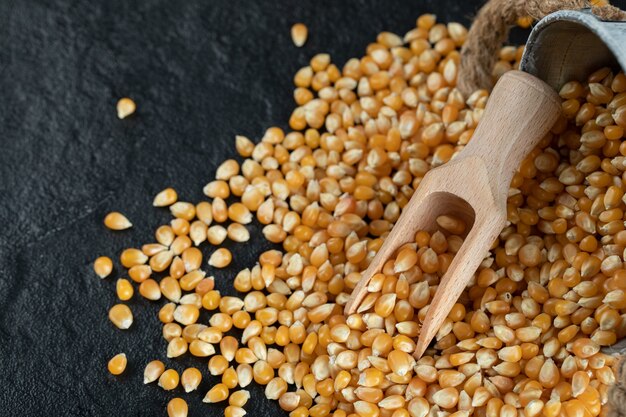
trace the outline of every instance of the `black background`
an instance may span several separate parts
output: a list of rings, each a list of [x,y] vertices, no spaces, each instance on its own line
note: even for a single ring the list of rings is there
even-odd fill
[[[233,136],[240,133],[258,141],[266,128],[275,125],[285,128],[292,108],[293,74],[317,52],[329,52],[340,68],[349,57],[359,57],[382,29],[402,35],[415,26],[415,19],[424,12],[436,13],[441,20],[468,23],[482,1],[370,0],[266,1],[42,1],[0,0],[0,340],[0,415],[33,416],[163,416],[168,399],[180,395],[188,401],[191,416],[222,415],[222,407],[200,403],[205,393],[217,379],[208,375],[205,361],[190,357],[167,361],[157,311],[162,302],[151,303],[136,295],[130,303],[136,319],[129,331],[118,331],[107,319],[108,308],[116,302],[114,286],[122,271],[118,266],[110,277],[102,281],[92,272],[92,260],[106,254],[116,261],[123,248],[153,241],[152,230],[169,220],[169,211],[150,206],[154,194],[169,185],[177,189],[182,200],[201,201],[203,186],[212,178],[219,162],[236,155]],[[172,392],[141,384],[144,365],[157,357],[180,372],[187,366],[197,366],[205,376],[199,390],[186,396],[180,387]],[[216,277],[217,288],[228,294],[235,271],[253,265],[259,253],[270,246],[255,228],[253,242],[236,247],[234,265],[223,271],[206,270]],[[251,387],[253,397],[246,407],[250,416],[285,415],[274,402],[266,401],[259,387]],[[112,209],[124,212],[135,225],[125,232],[111,232],[102,225],[103,216]],[[123,377],[113,377],[105,370],[108,359],[118,352],[126,352],[130,362]],[[139,104],[137,113],[124,121],[116,118],[115,103],[122,96],[130,96]],[[294,47],[289,36],[290,25],[301,20],[309,26],[309,38],[304,48]]]

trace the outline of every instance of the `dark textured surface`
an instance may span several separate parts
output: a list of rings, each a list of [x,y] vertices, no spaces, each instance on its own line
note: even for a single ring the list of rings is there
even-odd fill
[[[0,369],[4,382],[0,391],[0,415],[39,416],[164,416],[167,400],[180,395],[188,400],[191,416],[221,415],[221,407],[202,404],[200,399],[217,378],[209,378],[204,359],[165,360],[166,364],[180,371],[193,364],[203,371],[205,378],[198,391],[184,396],[181,387],[171,393],[142,383],[142,369],[149,360],[166,357],[156,313],[162,302],[150,303],[137,296],[130,302],[136,323],[127,332],[116,330],[107,318],[107,309],[115,303],[114,288],[121,269],[102,282],[91,271],[94,257],[107,254],[116,260],[122,248],[152,241],[152,229],[169,220],[168,210],[151,208],[153,194],[169,185],[175,187],[183,200],[199,201],[203,185],[210,180],[219,161],[235,155],[233,137],[241,133],[257,140],[269,125],[285,126],[292,107],[292,76],[316,52],[327,51],[340,66],[351,56],[360,56],[379,31],[390,30],[402,34],[415,26],[415,17],[424,12],[436,12],[442,20],[467,22],[481,1],[334,1],[330,0],[254,2],[237,1],[34,1],[0,0],[0,344]],[[234,270],[252,265],[267,243],[257,238],[253,243],[236,247],[236,266],[215,273],[218,289],[228,293]],[[252,388],[253,398],[246,407],[250,416],[283,415],[275,403],[265,400],[260,389]],[[130,231],[112,232],[102,227],[103,216],[110,210],[124,211],[135,225]],[[288,35],[291,23],[303,20],[310,28],[309,42],[301,49],[294,48]],[[137,113],[127,120],[117,120],[114,105],[120,96],[132,96],[140,106]],[[106,372],[106,361],[118,352],[126,352],[130,363],[123,377],[113,377]]]

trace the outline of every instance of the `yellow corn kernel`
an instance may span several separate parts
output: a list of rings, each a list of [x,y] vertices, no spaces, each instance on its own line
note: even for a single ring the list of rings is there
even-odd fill
[[[232,260],[232,254],[228,249],[224,248],[220,248],[214,252],[210,257],[208,262],[210,266],[218,268],[224,268],[230,264]]]
[[[113,268],[113,264],[111,258],[104,256],[102,256],[97,258],[94,262],[94,271],[101,279],[105,278],[111,274]]]
[[[153,200],[153,207],[164,207],[169,206],[173,204],[177,201],[178,196],[176,191],[172,188],[166,188],[158,193]]]
[[[127,301],[131,299],[133,295],[134,290],[130,282],[126,279],[121,278],[117,280],[116,287],[116,293],[118,298],[122,301]]]
[[[112,307],[109,311],[109,318],[114,325],[120,329],[124,330],[129,329],[133,322],[133,317],[132,312],[128,306],[123,304],[117,304]]]
[[[235,138],[236,145],[236,149],[240,156],[244,157],[248,157],[252,155],[252,151],[254,150],[254,143],[244,136],[238,135]]]
[[[169,341],[167,349],[167,358],[174,358],[182,355],[187,352],[188,348],[188,342],[184,338],[180,337],[175,337]]]
[[[231,394],[229,398],[229,405],[238,407],[242,407],[246,404],[250,397],[250,395],[249,391],[245,390],[240,390]]]
[[[239,174],[239,164],[236,160],[232,159],[228,159],[219,166],[216,171],[216,176],[215,176],[217,180],[228,180],[233,176]]]
[[[453,387],[449,387],[440,390],[434,393],[432,397],[435,404],[442,408],[447,409],[454,407],[458,402],[459,398],[459,394],[457,390]]]
[[[533,18],[530,16],[521,16],[523,17],[519,17],[516,21],[517,26],[522,27],[520,28],[526,29],[530,27],[533,21]]]
[[[162,361],[154,360],[147,364],[144,370],[144,378],[143,380],[144,384],[152,383],[158,379],[162,375],[165,370],[165,367]]]
[[[222,375],[222,383],[228,387],[226,388],[233,389],[239,384],[238,377],[236,370],[231,366],[224,371]],[[235,404],[230,404],[233,405],[237,405]],[[231,397],[232,399],[232,394]]]
[[[239,364],[236,369],[237,375],[237,379],[240,387],[245,387],[249,385],[253,379],[253,371],[252,367],[248,364]]]
[[[213,355],[209,361],[208,365],[208,369],[211,375],[221,375],[225,372],[228,367],[229,362],[224,356],[220,355]]]
[[[236,242],[242,243],[247,242],[250,238],[250,234],[246,227],[238,223],[233,223],[228,226],[227,230],[227,234],[228,238]]]
[[[134,266],[139,265],[145,264],[148,260],[148,258],[141,250],[133,248],[129,248],[124,250],[120,256],[120,261],[123,266],[127,268],[130,268]]]
[[[181,398],[174,398],[168,402],[167,408],[167,412],[169,417],[187,417],[188,413],[188,406],[185,400]]]
[[[192,324],[196,322],[199,316],[199,310],[197,306],[191,305],[179,305],[175,310],[173,314],[173,318],[179,323],[186,326]]]
[[[287,383],[283,379],[279,377],[275,377],[269,381],[265,389],[265,394],[266,398],[270,399],[277,400],[287,391]]]
[[[178,386],[179,382],[179,376],[178,372],[172,369],[168,369],[162,373],[159,379],[158,385],[165,390],[173,390]]]
[[[112,375],[119,375],[123,373],[126,367],[127,363],[127,358],[124,352],[116,355],[109,361],[107,366],[109,371]]]
[[[136,110],[136,105],[134,101],[127,97],[125,97],[118,100],[116,108],[117,110],[117,116],[119,119],[123,119],[133,114]]]
[[[202,380],[202,376],[200,371],[196,368],[188,368],[184,370],[181,376],[181,384],[187,393],[188,393],[197,389],[199,385]]]
[[[306,26],[302,23],[295,23],[291,28],[291,37],[294,44],[298,47],[302,47],[306,41],[308,34],[308,30]]]
[[[252,220],[252,215],[249,210],[244,204],[240,203],[233,203],[228,209],[228,218],[233,221],[242,224],[249,224]]]
[[[352,405],[354,405],[354,409],[356,413],[360,416],[369,417],[374,417],[380,414],[380,411],[377,405],[366,401],[357,401]]]
[[[224,413],[224,417],[243,417],[246,413],[246,412],[243,408],[231,405],[230,405],[225,408]]]
[[[235,337],[231,336],[224,336],[220,342],[220,351],[222,355],[230,362],[235,358],[239,343]]]
[[[227,387],[222,383],[218,383],[211,388],[207,393],[202,401],[206,403],[215,403],[223,401],[227,399],[229,395],[229,391]]]
[[[147,279],[140,284],[139,289],[140,294],[145,298],[149,300],[155,301],[161,299],[161,291],[159,285],[155,280],[151,279]]]
[[[104,223],[106,227],[112,230],[124,230],[132,227],[132,223],[122,214],[118,212],[111,212],[106,215],[104,219]]]

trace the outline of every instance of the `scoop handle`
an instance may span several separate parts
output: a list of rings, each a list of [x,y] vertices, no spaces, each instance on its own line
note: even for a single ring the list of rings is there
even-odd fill
[[[471,140],[459,156],[460,158],[477,157],[482,159],[489,171],[491,185],[497,188],[493,190],[495,196],[507,192],[513,175],[521,162],[543,138],[552,127],[561,113],[561,101],[558,95],[548,84],[533,76],[521,71],[509,71],[500,78],[491,93],[481,120]]]
[[[506,217],[506,201],[513,174],[523,160],[551,129],[561,112],[560,98],[552,88],[536,77],[519,71],[510,71],[502,76],[492,91],[481,120],[469,144],[454,160],[449,163],[455,174],[465,180],[447,185],[450,192],[465,199],[474,209],[475,221],[464,243],[441,280],[424,320],[416,346],[415,357],[421,357],[468,283],[490,245],[500,232]]]

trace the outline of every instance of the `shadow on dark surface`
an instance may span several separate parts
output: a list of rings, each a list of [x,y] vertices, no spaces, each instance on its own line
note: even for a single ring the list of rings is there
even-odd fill
[[[217,378],[208,376],[206,361],[190,357],[168,361],[156,313],[164,301],[150,303],[136,295],[130,303],[136,320],[129,331],[118,331],[107,319],[108,308],[115,303],[114,287],[121,270],[101,282],[92,271],[92,260],[105,254],[117,260],[122,249],[153,241],[152,230],[170,220],[167,209],[152,209],[152,196],[169,185],[177,189],[182,200],[200,201],[203,189],[221,160],[235,156],[234,135],[242,134],[257,140],[269,125],[285,127],[292,108],[293,74],[317,52],[329,52],[339,67],[350,57],[359,56],[382,29],[402,34],[414,27],[416,17],[425,12],[437,13],[439,20],[467,22],[481,1],[277,1],[263,8],[258,2],[229,1],[147,2],[23,1],[0,1],[0,212],[0,336],[0,367],[8,381],[0,392],[0,406],[15,415],[115,416],[164,416],[167,400],[181,395],[189,402],[190,416],[221,415],[222,406],[203,405],[200,400]],[[180,372],[187,366],[198,366],[205,378],[198,391],[185,396],[180,387],[172,392],[141,384],[144,365],[157,357]],[[229,294],[235,271],[254,264],[259,253],[270,246],[257,229],[252,230],[253,242],[235,247],[235,264],[215,274],[218,289]],[[265,400],[262,389],[253,386],[248,416],[283,415],[276,402]],[[102,226],[103,215],[112,210],[123,211],[135,225],[130,231],[112,233]],[[116,118],[115,103],[120,96],[130,96],[139,104],[137,113],[124,121]],[[125,352],[130,361],[124,376],[112,377],[106,370],[106,361],[116,353]],[[299,20],[309,26],[309,40],[301,50],[292,45],[288,28]]]

